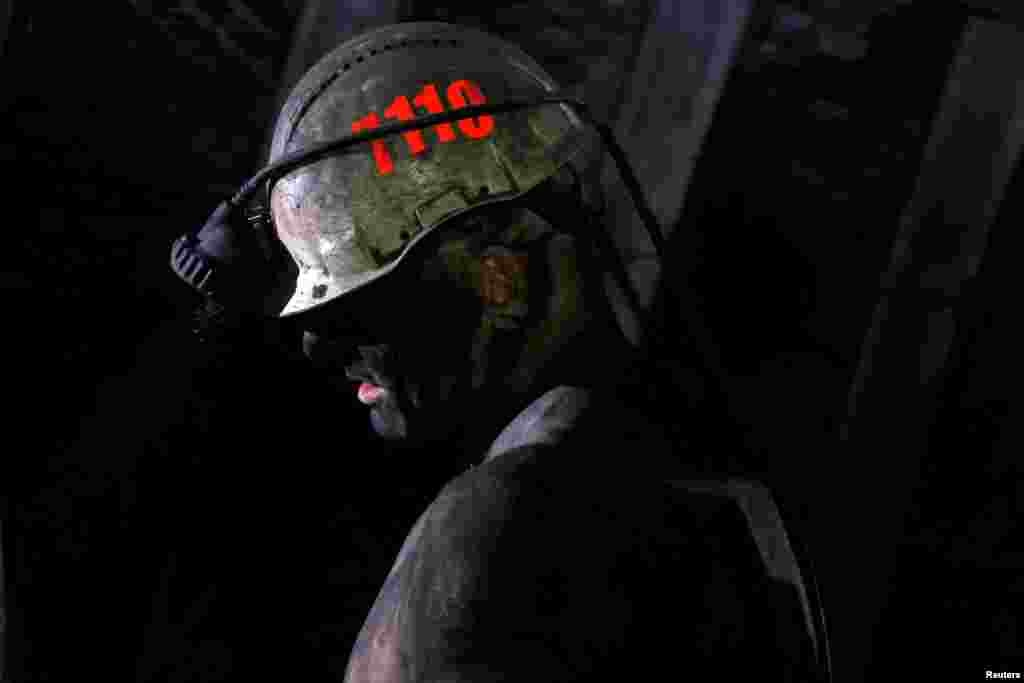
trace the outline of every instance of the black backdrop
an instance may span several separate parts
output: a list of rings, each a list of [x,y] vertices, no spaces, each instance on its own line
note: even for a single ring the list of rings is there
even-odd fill
[[[165,266],[169,241],[202,221],[213,205],[258,166],[300,3],[254,13],[238,2],[133,3],[46,8],[17,2],[2,53],[6,250],[9,427],[3,462],[8,677],[13,681],[70,680],[92,675],[111,680],[239,679],[256,674],[322,678],[342,671],[352,638],[409,524],[449,472],[419,461],[396,469],[366,435],[363,413],[351,398],[340,398],[270,340],[236,349],[199,347],[189,333],[192,299]],[[864,226],[893,225],[909,192],[964,14],[939,14],[920,3],[874,21],[865,55],[842,58],[822,53],[769,21],[758,24],[720,104],[683,217],[701,228],[691,234],[692,278],[732,374],[749,378],[738,415],[688,419],[690,442],[712,453],[725,440],[743,441],[763,459],[728,463],[761,476],[811,506],[830,492],[815,490],[815,475],[828,468],[832,422],[852,371],[892,234]],[[1013,541],[1020,496],[1020,460],[1011,443],[1016,394],[1006,371],[1015,359],[1011,234],[1022,213],[1019,172],[994,230],[990,250],[950,363],[950,379],[931,439],[961,457],[933,459],[915,486],[912,533],[900,543],[896,593],[875,636],[877,663],[926,656],[930,648],[1019,649],[1019,548]],[[751,227],[757,246],[739,253],[720,224]],[[834,593],[857,586],[857,561],[847,573],[823,578]],[[866,503],[860,514],[868,531],[886,527]],[[725,433],[738,422],[752,426],[742,439]],[[828,535],[828,519],[811,519],[814,534]],[[926,645],[908,645],[910,630]]]

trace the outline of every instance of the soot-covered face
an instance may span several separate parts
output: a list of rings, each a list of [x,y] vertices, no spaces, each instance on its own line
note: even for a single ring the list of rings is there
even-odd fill
[[[343,369],[360,402],[369,406],[373,431],[385,438],[421,442],[444,438],[528,393],[557,350],[582,327],[585,315],[574,237],[556,230],[536,214],[518,206],[492,206],[464,215],[416,246],[405,264],[365,294],[366,305],[360,323],[366,334],[362,342],[340,335],[306,334],[306,354],[327,366]]]

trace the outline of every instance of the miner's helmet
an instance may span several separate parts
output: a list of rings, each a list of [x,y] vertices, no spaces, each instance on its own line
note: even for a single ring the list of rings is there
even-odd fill
[[[246,212],[268,262],[278,264],[273,285],[257,293],[264,312],[283,317],[315,309],[352,293],[400,268],[414,246],[447,222],[482,207],[518,201],[553,183],[573,187],[579,201],[594,211],[601,210],[596,168],[602,140],[609,145],[648,227],[656,231],[628,165],[607,128],[589,120],[589,113],[581,101],[560,92],[555,80],[517,46],[478,30],[442,23],[401,23],[370,31],[341,44],[310,69],[293,90],[276,121],[268,164],[233,197],[229,204]],[[177,261],[176,273],[205,294],[217,279],[216,267],[185,247],[188,257]]]

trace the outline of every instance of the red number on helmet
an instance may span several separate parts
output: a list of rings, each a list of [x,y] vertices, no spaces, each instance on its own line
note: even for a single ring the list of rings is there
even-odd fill
[[[447,98],[453,109],[466,108],[468,98],[468,104],[477,105],[485,104],[487,100],[476,83],[470,80],[462,79],[451,83],[447,90]],[[463,134],[472,139],[479,139],[490,135],[494,128],[494,117],[489,115],[482,115],[474,119],[463,119],[458,121],[458,125]]]
[[[384,175],[390,174],[394,169],[394,165],[383,139],[379,139],[372,142],[372,150],[379,174]],[[358,121],[353,122],[352,127],[352,132],[357,133],[364,132],[376,129],[380,124],[380,119],[376,112],[372,112]]]
[[[395,98],[391,105],[385,111],[385,117],[402,121],[412,121],[415,117],[412,107],[407,97],[403,95]],[[411,154],[416,155],[421,154],[426,148],[421,130],[414,130],[403,133],[405,139],[410,148]]]
[[[413,103],[424,109],[430,114],[439,114],[444,112],[444,108],[435,85],[429,83],[413,98]],[[443,143],[454,141],[457,136],[451,123],[442,123],[434,127],[440,141]]]

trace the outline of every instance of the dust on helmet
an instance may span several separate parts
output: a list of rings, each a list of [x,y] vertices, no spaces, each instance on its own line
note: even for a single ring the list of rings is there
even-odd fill
[[[591,130],[564,104],[545,104],[537,107],[479,116],[411,131],[352,147],[292,171],[273,183],[268,197],[274,232],[294,262],[294,279],[275,305],[277,315],[286,316],[313,309],[354,291],[396,269],[411,248],[446,221],[476,207],[515,199],[552,177],[567,164],[586,166],[595,147]],[[331,51],[302,78],[285,104],[274,128],[269,163],[332,140],[393,123],[476,105],[554,94],[558,85],[532,58],[510,43],[474,29],[434,22],[396,24],[362,34]]]

